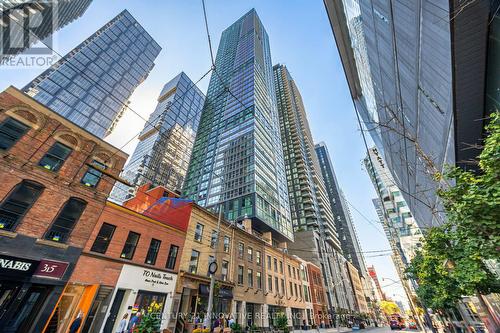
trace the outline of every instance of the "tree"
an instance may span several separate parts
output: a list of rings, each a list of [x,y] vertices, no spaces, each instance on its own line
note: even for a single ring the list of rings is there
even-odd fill
[[[380,304],[380,308],[385,315],[388,316],[393,315],[391,314],[399,313],[401,312],[398,306],[394,302],[390,301],[381,301]]]
[[[154,333],[158,331],[160,327],[160,320],[161,314],[157,312],[151,312],[153,313],[148,313],[143,316],[141,320],[140,324],[137,330],[138,333]]]
[[[418,284],[417,294],[427,307],[444,310],[452,308],[463,295],[486,294],[500,291],[499,281],[486,267],[485,260],[497,259],[500,246],[500,194],[499,182],[500,178],[500,115],[497,111],[492,117],[486,129],[488,134],[478,164],[480,169],[475,172],[456,168],[449,168],[444,175],[435,174],[437,180],[445,178],[454,184],[438,191],[447,215],[447,222],[441,226],[429,229],[425,236],[422,249],[413,259],[407,270],[408,277],[416,280]]]
[[[281,329],[284,333],[288,333],[289,332],[288,325],[288,318],[286,314],[282,312],[281,312],[276,315],[276,326],[280,331]]]

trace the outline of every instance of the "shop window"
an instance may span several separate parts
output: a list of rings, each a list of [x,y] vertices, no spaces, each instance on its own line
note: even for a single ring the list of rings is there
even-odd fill
[[[166,265],[166,268],[170,269],[174,269],[175,267],[177,257],[178,253],[179,247],[175,245],[171,245],[170,248]]]
[[[28,131],[29,127],[18,121],[12,118],[8,118],[0,124],[0,149],[5,150],[9,149]]]
[[[81,199],[75,198],[70,198],[65,204],[62,209],[59,213],[52,225],[45,235],[45,239],[58,242],[66,242],[74,227],[76,223],[79,219],[86,207],[87,203]]]
[[[140,236],[140,234],[130,231],[121,253],[120,257],[124,259],[132,259],[136,249]]]
[[[97,187],[98,184],[103,174],[102,172],[92,167],[89,167],[85,174],[83,176],[81,180],[81,183],[89,187]],[[93,160],[91,164],[99,168],[104,170],[106,169],[106,165],[95,160]]]
[[[262,289],[262,279],[261,272],[256,272],[256,286],[258,289]]]
[[[202,238],[204,226],[202,224],[198,223],[197,224],[195,230],[194,236],[194,240],[200,242],[202,241]]]
[[[247,275],[248,281],[247,283],[248,287],[253,288],[253,271],[252,269],[248,269],[247,271]]]
[[[198,273],[197,272],[199,257],[199,252],[195,250],[192,250],[191,256],[189,264],[189,270],[188,268],[189,273],[194,274]]]
[[[25,180],[18,184],[17,184],[0,206],[0,230],[4,230],[11,231],[15,229],[17,225],[43,191],[44,187],[40,184]]]
[[[116,227],[116,226],[107,223],[103,223],[97,236],[91,248],[91,251],[104,254],[107,250],[107,249],[115,231]]]
[[[238,270],[237,283],[241,285],[244,283],[244,276],[243,278],[244,267],[240,265],[238,266]]]
[[[72,151],[72,149],[58,142],[56,142],[49,150],[40,161],[39,165],[49,170],[56,172],[60,169]]]
[[[156,262],[157,256],[160,248],[161,242],[162,241],[153,238],[151,241],[146,257],[145,262],[147,264],[154,265]]]

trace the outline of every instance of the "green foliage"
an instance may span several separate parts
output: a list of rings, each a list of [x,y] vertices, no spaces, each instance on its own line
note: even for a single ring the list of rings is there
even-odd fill
[[[154,333],[159,331],[160,325],[161,324],[160,319],[161,315],[162,314],[153,312],[143,315],[137,330],[138,333]]]
[[[241,332],[242,330],[242,329],[241,325],[235,322],[236,323],[232,323],[230,327],[231,328],[233,332]]]
[[[436,179],[447,179],[452,185],[437,191],[447,215],[447,222],[439,227],[432,228],[427,232],[422,249],[412,261],[407,271],[409,277],[417,280],[419,285],[417,293],[427,307],[444,310],[452,307],[464,295],[471,295],[477,292],[485,294],[500,291],[499,280],[485,267],[484,260],[497,259],[500,243],[500,113],[496,112],[492,116],[486,128],[488,134],[479,161],[479,170],[475,172],[456,168],[449,168],[444,175],[436,175]]]
[[[276,327],[280,330],[285,331],[283,332],[287,333],[289,332],[288,325],[288,318],[286,314],[282,312],[281,312],[276,315]]]

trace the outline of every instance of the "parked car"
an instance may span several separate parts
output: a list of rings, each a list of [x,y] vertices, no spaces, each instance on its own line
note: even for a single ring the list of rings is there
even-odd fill
[[[390,322],[390,326],[391,330],[397,330],[401,329],[401,327],[398,321],[396,320],[391,320]]]
[[[411,320],[408,324],[408,328],[411,329],[417,330],[415,329],[417,329],[417,325],[416,322],[412,321]]]

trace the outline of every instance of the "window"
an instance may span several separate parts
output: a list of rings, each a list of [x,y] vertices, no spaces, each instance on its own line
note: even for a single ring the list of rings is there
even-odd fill
[[[267,269],[270,270],[271,270],[271,257],[269,256],[267,256]]]
[[[18,121],[12,118],[7,118],[0,126],[0,149],[7,150],[11,148],[27,131],[29,127]]]
[[[16,226],[34,203],[42,192],[44,188],[43,186],[37,183],[25,180],[18,184],[14,188],[0,206],[0,230],[14,230]]]
[[[211,239],[210,246],[211,248],[215,248],[217,241],[217,231],[215,230],[213,230],[211,235]]]
[[[223,281],[227,281],[228,275],[228,270],[229,262],[224,260],[222,261],[222,265],[221,276]]]
[[[195,230],[194,239],[196,241],[201,242],[202,240],[203,231],[204,227],[202,224],[198,223],[196,226]]]
[[[97,187],[98,184],[101,179],[102,175],[102,172],[92,167],[89,167],[87,171],[83,176],[81,180],[81,183],[89,187]],[[104,170],[106,169],[106,165],[95,160],[93,160],[91,164],[99,168]]]
[[[272,284],[272,277],[273,276],[269,275],[268,276],[267,288],[269,292],[272,292],[273,289]]]
[[[253,261],[253,249],[250,247],[248,247],[247,251],[247,255],[248,261],[251,261],[249,262]]]
[[[125,243],[121,254],[120,257],[126,259],[132,259],[136,249],[140,236],[140,234],[130,231],[128,235],[127,239]]]
[[[275,289],[276,293],[279,293],[279,288],[278,277],[274,277],[274,281]]]
[[[91,251],[104,254],[106,252],[113,235],[116,228],[116,226],[107,223],[103,223],[95,240],[91,248]]]
[[[256,272],[256,283],[257,289],[262,289],[262,279],[261,272]]]
[[[171,245],[170,248],[167,260],[166,267],[166,268],[170,269],[174,269],[175,268],[176,260],[178,253],[179,247],[175,245]]]
[[[288,265],[288,274],[291,278],[292,274],[291,271],[291,267],[292,266]]]
[[[280,273],[283,274],[283,262],[281,261],[280,260],[279,265]]]
[[[158,254],[161,243],[161,241],[153,238],[151,241],[148,251],[146,256],[145,263],[148,264],[154,265],[156,263],[157,255]]]
[[[72,151],[72,149],[58,142],[56,142],[49,150],[41,160],[40,159],[39,165],[47,169],[55,172],[59,170],[65,161]]]
[[[247,281],[248,287],[253,288],[253,271],[252,269],[248,269],[247,271],[248,283]]]
[[[244,281],[243,279],[244,279],[243,275],[244,267],[240,265],[238,267],[238,272],[237,283],[241,285],[242,285]]]
[[[282,294],[285,294],[285,283],[284,279],[281,279],[281,288]]]
[[[62,209],[59,213],[52,225],[45,235],[45,239],[58,242],[66,242],[68,237],[73,229],[74,226],[80,217],[84,210],[87,204],[86,202],[80,199],[76,198],[70,198],[64,205]]]
[[[293,296],[293,285],[291,281],[289,283],[290,295]]]
[[[199,258],[200,253],[198,251],[194,250],[192,250],[188,271],[192,274],[196,274],[197,272],[197,270]]]
[[[293,278],[296,279],[296,270],[294,266],[292,270],[293,270]]]
[[[230,237],[226,236],[224,236],[224,252],[228,253],[230,250]]]
[[[309,302],[310,300],[307,286],[305,285],[303,286],[304,294],[304,298],[306,302]]]
[[[277,272],[278,270],[277,265],[278,267],[277,263],[277,261],[278,263],[277,258],[275,258],[273,259],[274,265],[274,271]]]
[[[238,256],[239,258],[243,258],[244,252],[244,244],[240,242],[239,244],[238,242]]]
[[[256,264],[260,266],[261,264],[261,253],[260,251],[256,251]]]
[[[295,296],[298,297],[298,295],[297,284],[294,284]]]

